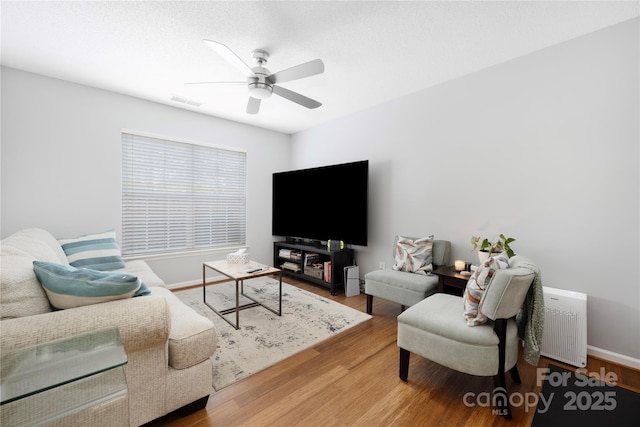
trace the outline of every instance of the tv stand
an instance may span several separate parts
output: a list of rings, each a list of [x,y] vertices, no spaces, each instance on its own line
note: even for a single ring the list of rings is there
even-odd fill
[[[289,241],[282,241],[274,243],[274,266],[282,270],[283,275],[292,277],[313,283],[329,289],[332,296],[336,294],[336,287],[344,286],[344,267],[353,265],[354,259],[354,250],[350,248],[330,252],[325,246],[317,246],[310,242],[306,243],[293,243]]]
[[[300,238],[292,237],[288,237],[285,242],[286,243],[312,247],[321,248],[325,247],[327,246],[323,245],[321,240],[309,239]]]

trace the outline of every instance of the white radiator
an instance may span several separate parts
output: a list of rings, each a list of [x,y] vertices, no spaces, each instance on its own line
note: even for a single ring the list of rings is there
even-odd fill
[[[547,287],[543,287],[545,310],[545,320],[543,340],[541,355],[578,367],[585,367],[587,360],[587,294]]]

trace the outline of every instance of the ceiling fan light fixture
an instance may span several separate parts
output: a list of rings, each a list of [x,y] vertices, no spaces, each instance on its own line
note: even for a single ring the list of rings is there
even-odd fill
[[[273,89],[271,85],[264,83],[255,82],[249,84],[249,93],[251,97],[258,99],[266,99],[270,97],[272,93]]]

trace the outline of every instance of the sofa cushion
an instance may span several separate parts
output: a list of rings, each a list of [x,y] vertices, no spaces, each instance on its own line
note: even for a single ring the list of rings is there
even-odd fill
[[[0,258],[0,320],[30,316],[45,313],[52,311],[49,301],[33,270],[32,262],[33,258],[27,254],[21,255],[10,255],[3,246]]]
[[[431,235],[427,237],[415,239],[407,237],[398,237],[396,242],[395,257],[395,263],[392,268],[393,270],[410,272],[425,275],[433,270],[432,259],[433,237],[435,236]]]
[[[67,264],[67,258],[58,241],[47,231],[39,228],[32,228],[19,231],[2,240],[2,250],[3,254],[14,254],[28,256],[33,260]],[[32,270],[30,265],[29,270]]]
[[[116,238],[115,230],[110,230],[103,233],[84,235],[76,238],[68,239],[58,239],[59,242],[68,260],[70,265],[79,268],[86,268],[94,270],[106,271],[115,270],[125,267],[125,264],[122,258],[120,249],[117,243]]]
[[[33,261],[33,269],[44,288],[51,305],[60,309],[65,309],[132,297],[142,286],[140,279],[133,275],[120,272],[106,272],[82,268],[78,269],[72,266],[38,261]]]
[[[32,261],[36,260],[67,264],[66,256],[57,241],[48,231],[38,228],[29,228],[14,233],[1,241],[0,246],[0,256],[1,260],[0,269],[0,319],[16,318],[49,312],[52,310],[47,297],[33,270]]]
[[[143,282],[149,287],[154,287],[156,286],[165,287],[165,283],[150,267],[146,261],[142,260],[135,260],[131,261],[126,261],[125,267],[117,270],[118,271],[124,272],[136,275]]]
[[[208,319],[200,315],[184,303],[168,289],[161,287],[150,287],[152,295],[163,295],[167,302],[170,314],[171,322],[169,337],[169,365],[176,369],[185,369],[200,363],[212,356],[216,349],[217,337],[213,323]]]

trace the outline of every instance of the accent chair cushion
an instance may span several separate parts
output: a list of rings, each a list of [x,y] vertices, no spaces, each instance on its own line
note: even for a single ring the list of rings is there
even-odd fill
[[[434,275],[430,275],[414,274],[406,272],[390,270],[379,270],[371,271],[365,275],[365,293],[369,295],[378,297],[392,301],[407,306],[411,306],[436,292],[438,284],[438,276]]]
[[[67,257],[70,265],[79,268],[86,268],[94,270],[105,271],[120,269],[125,267],[125,263],[122,258],[120,249],[117,243],[115,230],[110,230],[103,233],[93,234],[86,235],[71,239],[60,239],[58,240]]]
[[[33,269],[43,287],[52,306],[59,309],[65,309],[94,304],[115,300],[133,297],[139,290],[142,294],[148,294],[149,291],[136,276],[121,272],[107,272],[94,270],[47,262],[33,261]]]
[[[499,340],[493,329],[493,320],[470,329],[460,315],[461,297],[442,293],[437,293],[410,307],[398,316],[398,346],[444,366],[473,375],[492,376],[498,373],[498,346]],[[505,366],[509,368],[515,365],[518,355],[517,327],[514,320],[507,321],[506,357]]]
[[[463,296],[464,316],[468,326],[475,326],[483,324],[487,322],[487,318],[481,311],[480,303],[484,293],[491,283],[497,270],[509,268],[509,261],[508,257],[504,252],[495,256],[491,257],[483,262],[469,279]]]
[[[393,270],[402,271],[425,275],[433,272],[432,257],[433,243],[434,235],[416,239],[399,236],[396,243],[395,254],[395,263],[392,268]]]

